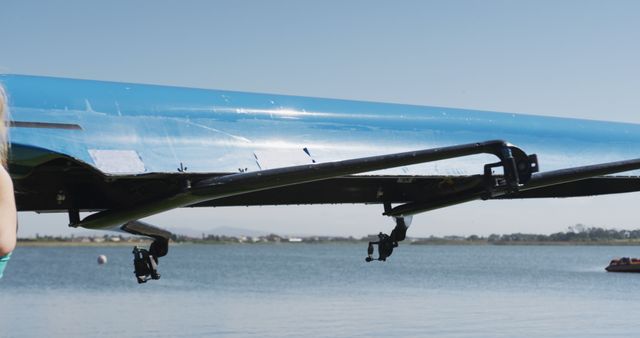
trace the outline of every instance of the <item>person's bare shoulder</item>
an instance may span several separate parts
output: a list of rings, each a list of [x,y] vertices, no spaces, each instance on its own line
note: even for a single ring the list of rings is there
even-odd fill
[[[12,180],[7,171],[0,165],[0,256],[6,255],[15,248],[16,240],[16,221],[17,217]]]
[[[9,191],[12,195],[13,193],[13,184],[10,176],[6,169],[4,167],[0,166],[0,192],[4,192]]]

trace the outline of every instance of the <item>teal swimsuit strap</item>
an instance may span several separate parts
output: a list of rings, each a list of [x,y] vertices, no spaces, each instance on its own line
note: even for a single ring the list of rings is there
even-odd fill
[[[2,278],[3,273],[6,266],[11,256],[11,253],[7,254],[7,255],[0,257],[0,278]]]

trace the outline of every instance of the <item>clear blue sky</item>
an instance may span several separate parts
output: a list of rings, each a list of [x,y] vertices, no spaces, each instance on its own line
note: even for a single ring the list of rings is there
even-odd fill
[[[640,1],[281,1],[93,1],[81,0],[55,1],[4,0],[0,14],[0,72],[58,76],[288,94],[457,107],[640,123]],[[575,223],[623,228],[640,228],[633,212],[640,199],[638,193],[618,196],[568,200],[477,202],[416,216],[410,235],[562,231]],[[207,209],[175,211],[148,219],[160,225],[204,230],[218,226],[234,226],[285,233],[359,235],[392,229],[391,221],[380,216],[381,206],[317,206]],[[65,233],[66,217],[22,214],[20,234]],[[514,220],[496,220],[503,211]]]

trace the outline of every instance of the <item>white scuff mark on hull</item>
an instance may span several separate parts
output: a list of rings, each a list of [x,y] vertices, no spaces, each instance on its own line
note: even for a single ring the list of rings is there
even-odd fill
[[[95,112],[92,107],[90,101],[87,99],[85,99],[85,107],[87,112],[93,113]]]
[[[118,116],[122,116],[122,115],[118,101],[115,101],[116,110],[118,115]]]
[[[145,166],[141,158],[137,152],[133,150],[109,150],[89,149],[88,151],[96,167],[104,173],[113,174],[136,173],[142,173],[146,171]]]

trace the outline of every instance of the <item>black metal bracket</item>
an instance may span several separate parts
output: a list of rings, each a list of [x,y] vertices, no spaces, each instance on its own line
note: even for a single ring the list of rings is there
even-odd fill
[[[166,255],[168,251],[168,240],[163,238],[156,238],[150,246],[149,250],[141,249],[135,246],[133,250],[134,260],[134,273],[139,284],[145,283],[149,280],[156,280],[160,279],[160,275],[158,271],[158,258]]]
[[[158,261],[157,257],[153,255],[148,251],[144,249],[139,249],[136,245],[133,250],[134,260],[134,273],[138,283],[141,284],[146,282],[151,279],[156,280],[160,279],[160,275],[157,270]]]
[[[393,253],[393,249],[399,246],[398,242],[403,241],[406,237],[406,233],[410,224],[410,217],[407,221],[404,217],[395,217],[396,225],[389,236],[381,232],[378,235],[378,242],[369,242],[367,252],[366,262],[370,262],[374,260],[385,261]],[[374,259],[373,257],[374,249],[374,245],[378,245],[378,258]],[[385,207],[386,209],[388,204],[390,208],[390,204],[385,203]]]
[[[80,221],[80,218],[79,209],[75,208],[71,209],[68,209],[69,223],[69,227],[77,228]]]
[[[169,247],[169,239],[172,237],[170,232],[157,227],[150,224],[139,221],[130,221],[119,228],[123,231],[135,235],[147,236],[154,239],[148,250],[134,247],[133,251],[134,259],[134,273],[139,284],[145,283],[149,280],[155,280],[160,279],[160,275],[158,269],[159,258],[167,255]]]
[[[390,256],[393,252],[393,248],[398,247],[398,241],[393,241],[389,235],[380,232],[378,235],[379,241],[375,242],[369,242],[368,247],[368,254],[364,261],[369,262],[374,260],[373,255],[374,251],[373,245],[378,245],[378,249],[379,257],[375,260],[382,261],[386,261],[386,258]]]
[[[520,149],[516,147],[505,147],[500,162],[485,164],[484,171],[485,180],[488,182],[487,191],[490,196],[496,191],[510,193],[517,192],[521,186],[527,183],[531,178],[533,173],[538,172],[539,168],[536,154],[528,155]],[[502,167],[504,172],[502,176],[498,177],[494,176],[493,169],[498,167]]]

